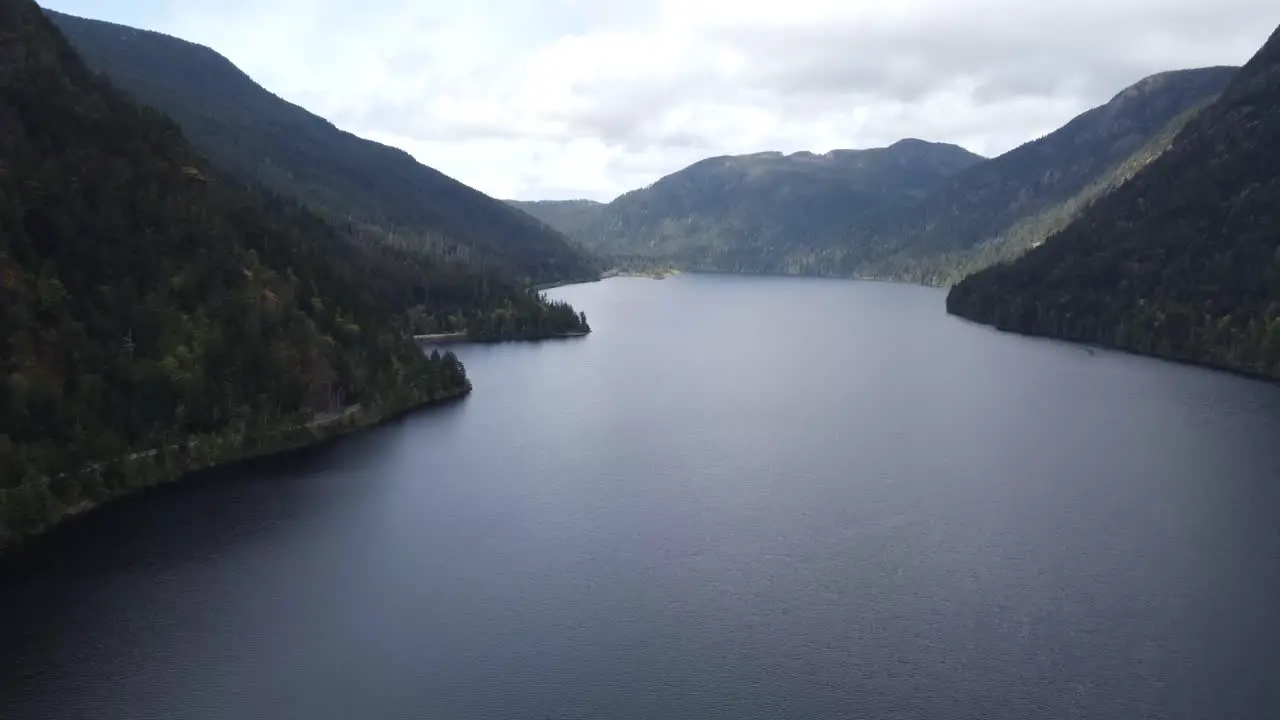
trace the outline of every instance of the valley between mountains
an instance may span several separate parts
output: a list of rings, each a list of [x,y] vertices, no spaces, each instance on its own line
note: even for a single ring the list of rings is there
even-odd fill
[[[1280,380],[1280,41],[1275,34],[1246,66],[1172,70],[1137,81],[1046,136],[989,159],[952,144],[909,138],[881,148],[710,157],[606,203],[587,200],[503,202],[458,182],[398,149],[360,138],[273,94],[210,48],[161,34],[44,10],[29,0],[7,0],[0,15],[0,188],[0,298],[5,345],[0,390],[0,547],[52,526],[68,514],[200,467],[272,448],[265,438],[357,405],[369,423],[471,389],[465,370],[453,354],[422,356],[412,336],[495,341],[581,336],[591,330],[586,313],[540,294],[540,287],[592,280],[612,272],[728,272],[882,279],[951,287],[947,310],[1002,329],[1081,341]],[[155,448],[198,448],[203,456],[150,454]]]

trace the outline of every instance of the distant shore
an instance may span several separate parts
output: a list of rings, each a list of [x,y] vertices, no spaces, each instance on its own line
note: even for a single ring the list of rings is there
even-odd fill
[[[426,334],[413,336],[414,340],[420,344],[434,345],[465,343],[488,344],[496,342],[536,342],[544,340],[550,340],[583,337],[589,335],[589,331],[575,331],[571,332],[560,333],[538,338],[516,338],[508,340],[479,340],[471,338],[466,332]]]
[[[802,278],[870,282],[915,286],[946,290],[951,286],[947,283],[935,283],[884,276],[801,273],[775,272],[744,272],[727,270],[701,269],[682,270],[673,268],[665,271],[636,272],[617,270],[606,271],[598,278],[587,280],[572,280],[535,286],[536,290],[541,291],[568,286],[593,283],[616,277],[625,277],[659,279],[689,275],[696,275],[786,278]]]
[[[669,277],[677,277],[688,273],[674,268],[662,271],[639,272],[616,270],[606,271],[595,279],[570,280],[534,286],[536,290],[540,292],[561,287],[588,284],[619,277],[644,278],[659,280]]]
[[[465,332],[454,332],[452,333],[438,333],[417,335],[413,336],[413,340],[420,343],[434,343],[441,344],[459,342],[464,342],[468,340],[468,334]]]
[[[1162,362],[1175,365],[1222,373],[1247,380],[1264,382],[1273,385],[1280,385],[1280,377],[1250,369],[1215,363],[1208,360],[1161,354],[1155,352],[1050,334],[1003,328],[991,323],[947,310],[947,314],[957,320],[996,333],[1018,336],[1029,339],[1070,345],[1090,352],[1101,351]]]
[[[636,277],[654,279],[659,280],[684,274],[681,270],[673,269],[649,271],[634,271],[612,270],[602,274],[601,280],[613,277]]]

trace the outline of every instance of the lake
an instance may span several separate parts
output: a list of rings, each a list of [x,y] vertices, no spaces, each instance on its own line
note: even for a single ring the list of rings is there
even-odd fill
[[[476,385],[472,397],[321,448],[219,471],[125,501],[75,523],[0,566],[0,718],[435,718],[452,720],[958,718],[1004,719],[1280,718],[1280,388],[1228,375],[1067,344],[1001,334],[945,315],[943,292],[910,286],[811,279],[688,276],[660,281],[620,278],[553,291],[587,313],[596,333],[579,340],[457,348]]]

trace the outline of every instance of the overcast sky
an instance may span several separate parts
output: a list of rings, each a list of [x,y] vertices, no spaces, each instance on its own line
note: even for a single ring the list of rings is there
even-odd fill
[[[769,150],[796,151],[883,146],[905,136],[956,143],[990,156],[1044,134],[1143,77],[1161,70],[1246,62],[1280,22],[1280,3],[1270,0],[636,0],[41,0],[46,7],[168,33],[213,47],[266,87],[357,134],[406,149],[420,160],[493,196],[523,199],[586,197],[605,200],[711,155]]]

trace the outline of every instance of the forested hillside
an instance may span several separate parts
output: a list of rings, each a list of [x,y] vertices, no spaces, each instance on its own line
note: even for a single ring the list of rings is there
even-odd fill
[[[298,426],[355,409],[353,423],[469,389],[464,370],[452,355],[425,357],[366,289],[361,277],[369,262],[325,223],[291,202],[245,191],[188,148],[177,125],[156,111],[138,105],[89,69],[32,0],[0,2],[0,547],[55,522],[63,515],[197,466],[285,443]]]
[[[584,245],[590,247],[595,244],[590,235],[598,225],[607,204],[590,200],[575,199],[573,200],[525,201],[507,200],[508,204],[527,213]]]
[[[871,244],[884,254],[859,268],[860,273],[945,285],[990,264],[1019,256],[1070,222],[1095,199],[1118,186],[1167,148],[1174,134],[1202,106],[1223,90],[1237,72],[1237,68],[1216,67],[1163,73],[1146,78],[1116,95],[1110,102],[1082,114],[1055,132],[960,173],[920,204],[889,217],[889,222],[877,229]]]
[[[1065,338],[1280,378],[1280,29],[1213,104],[1188,122],[1166,151],[1125,184],[1099,200],[1072,224],[1018,261],[993,267],[958,284],[948,296],[949,311],[1008,330]]]
[[[157,33],[48,12],[92,67],[107,74],[116,84],[177,120],[196,147],[215,163],[246,181],[258,182],[304,202],[330,220],[349,224],[364,241],[386,243],[401,251],[422,256],[428,264],[463,265],[479,273],[501,277],[520,285],[590,279],[599,275],[598,262],[558,232],[530,216],[417,162],[408,153],[345,133],[327,121],[268,92],[221,55],[208,48]]]
[[[877,151],[837,151],[827,155],[767,153],[705,160],[605,205],[581,201],[515,204],[610,257],[648,258],[687,269],[874,277],[944,285],[991,264],[1017,257],[1065,226],[1096,199],[1120,185],[1167,148],[1177,131],[1228,84],[1237,69],[1219,67],[1163,73],[1144,79],[1056,131],[986,162],[956,147],[907,140]]]
[[[520,205],[569,231],[586,246],[603,254],[647,257],[672,261],[687,269],[751,272],[824,273],[822,252],[845,247],[850,237],[882,221],[886,213],[920,199],[961,170],[981,161],[981,157],[955,146],[907,139],[886,148],[834,151],[821,155],[804,152],[787,155],[775,152],[709,158],[659,180],[651,186],[624,194],[606,206]]]

